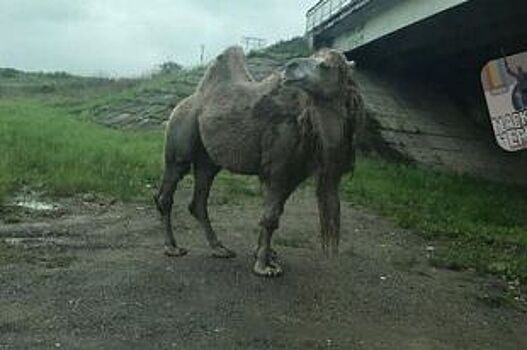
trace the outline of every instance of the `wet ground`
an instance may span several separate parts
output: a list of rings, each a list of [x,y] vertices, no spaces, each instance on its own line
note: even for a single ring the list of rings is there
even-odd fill
[[[176,194],[175,228],[182,246],[191,249],[188,256],[176,259],[163,256],[161,226],[153,207],[137,204],[74,200],[64,200],[55,214],[30,216],[0,226],[0,288],[0,349],[369,349],[527,349],[527,314],[519,305],[502,301],[503,281],[469,272],[457,272],[433,268],[428,261],[434,251],[430,243],[362,209],[343,204],[341,255],[333,261],[322,259],[318,246],[316,205],[310,189],[306,188],[295,195],[289,203],[275,241],[285,272],[284,276],[274,280],[255,277],[251,272],[252,253],[256,239],[260,205],[259,198],[244,199],[235,204],[211,205],[213,224],[226,245],[237,251],[238,257],[232,260],[217,260],[211,257],[198,226],[186,211],[188,192]]]

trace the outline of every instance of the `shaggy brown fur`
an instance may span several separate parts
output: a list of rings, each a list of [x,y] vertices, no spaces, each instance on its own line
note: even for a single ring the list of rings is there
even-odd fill
[[[253,272],[259,275],[270,276],[280,275],[282,270],[275,260],[275,254],[271,247],[271,235],[276,230],[286,200],[302,181],[311,175],[315,176],[320,217],[322,244],[325,251],[337,251],[340,225],[340,209],[338,186],[341,175],[353,169],[357,118],[362,110],[362,102],[351,77],[350,69],[343,55],[333,50],[323,50],[308,58],[291,61],[284,70],[256,83],[247,70],[244,53],[240,48],[233,47],[221,54],[207,71],[194,94],[178,105],[172,113],[166,132],[165,155],[165,170],[162,187],[155,199],[164,221],[166,234],[165,253],[177,257],[186,254],[186,250],[177,246],[170,221],[173,194],[179,180],[193,168],[195,183],[193,200],[188,208],[202,225],[215,257],[231,257],[235,254],[220,243],[210,224],[207,211],[207,200],[214,177],[223,168],[238,173],[259,176],[264,188],[264,212],[260,222],[261,230]]]

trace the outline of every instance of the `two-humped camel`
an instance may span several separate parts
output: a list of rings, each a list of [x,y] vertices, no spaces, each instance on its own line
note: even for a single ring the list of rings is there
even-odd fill
[[[352,69],[342,54],[333,50],[322,50],[310,57],[292,60],[280,71],[259,82],[255,81],[248,71],[244,54],[240,48],[234,47],[222,52],[208,69],[193,95],[181,102],[173,111],[166,129],[165,168],[162,185],[155,199],[165,226],[165,254],[176,257],[185,255],[187,250],[177,245],[172,229],[171,214],[174,192],[179,181],[192,170],[194,177],[194,191],[189,210],[202,226],[214,257],[223,258],[235,257],[234,253],[221,243],[209,221],[207,203],[211,186],[215,177],[222,168],[235,173],[258,176],[263,186],[264,194],[264,206],[253,272],[263,276],[278,276],[283,272],[276,260],[276,254],[271,247],[272,234],[278,227],[285,202],[298,185],[311,175],[315,177],[321,229],[322,248],[328,253],[337,251],[340,227],[340,206],[338,188],[341,175],[353,170],[355,155],[357,122],[363,108],[361,99],[351,76]]]

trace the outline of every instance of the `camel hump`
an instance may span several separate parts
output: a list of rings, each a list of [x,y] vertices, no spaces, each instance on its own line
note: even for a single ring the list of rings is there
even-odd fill
[[[249,72],[247,66],[246,57],[241,47],[237,46],[232,46],[227,49],[217,57],[207,70],[198,87],[198,91],[204,91],[220,85],[234,83],[251,82],[255,81]]]

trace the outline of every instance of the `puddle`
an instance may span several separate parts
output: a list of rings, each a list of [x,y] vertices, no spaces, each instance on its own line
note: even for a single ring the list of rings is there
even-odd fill
[[[15,246],[22,245],[42,246],[45,245],[66,245],[67,241],[63,239],[52,237],[24,238],[26,237],[16,237],[12,238],[6,238],[4,241],[6,244]]]
[[[14,199],[13,205],[20,208],[27,209],[34,211],[51,211],[57,209],[58,207],[57,205],[32,198],[29,196],[19,196]]]
[[[28,209],[40,211],[50,211],[56,209],[56,206],[52,204],[41,202],[34,200],[30,200],[32,201],[18,201],[14,203],[16,206]]]

